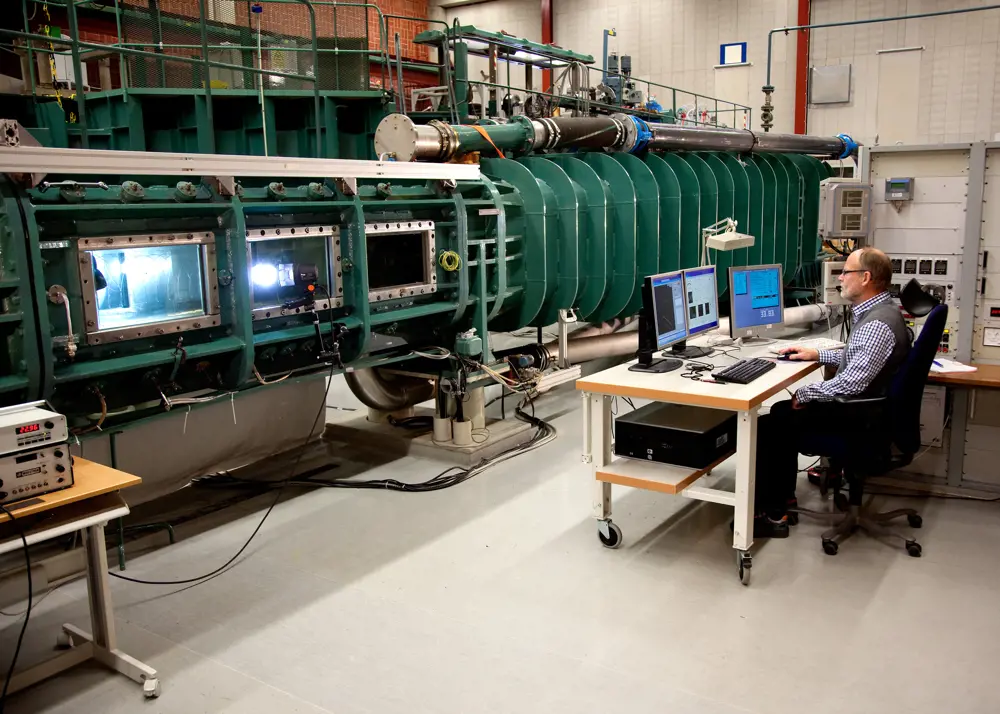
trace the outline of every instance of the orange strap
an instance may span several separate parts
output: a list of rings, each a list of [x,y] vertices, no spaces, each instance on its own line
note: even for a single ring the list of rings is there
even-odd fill
[[[475,130],[493,147],[500,158],[506,158],[502,151],[497,147],[483,127],[476,125],[467,125],[471,128]]]

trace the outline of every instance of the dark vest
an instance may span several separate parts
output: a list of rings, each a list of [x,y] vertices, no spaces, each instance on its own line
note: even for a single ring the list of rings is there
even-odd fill
[[[889,327],[895,337],[895,343],[892,351],[885,365],[863,394],[858,396],[867,398],[885,396],[892,379],[900,367],[905,361],[910,349],[911,343],[910,333],[898,307],[890,302],[877,305],[864,314],[852,327],[852,340],[863,325],[873,320],[881,321]],[[847,362],[847,349],[844,349],[838,370],[845,369]]]

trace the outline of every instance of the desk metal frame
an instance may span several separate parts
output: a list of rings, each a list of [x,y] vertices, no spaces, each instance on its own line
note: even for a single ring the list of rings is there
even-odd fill
[[[722,504],[734,508],[733,547],[736,551],[738,575],[743,584],[749,584],[752,564],[750,549],[753,543],[754,502],[758,415],[760,406],[769,398],[819,368],[817,362],[785,362],[748,385],[715,385],[683,379],[675,375],[643,375],[639,379],[623,365],[578,380],[577,387],[583,394],[583,443],[582,460],[587,464],[595,484],[593,515],[600,523],[601,540],[607,547],[617,547],[621,540],[619,528],[612,523],[611,485],[616,484],[679,495],[691,499]],[[707,475],[729,455],[701,470],[639,460],[615,459],[612,452],[612,400],[614,396],[631,397],[731,411],[737,413],[736,466],[735,491],[727,491],[697,484],[698,480]],[[762,353],[751,348],[738,357],[749,357]]]
[[[753,543],[754,501],[758,406],[738,412],[735,492],[695,485],[684,486],[676,494],[691,499],[718,503],[734,508],[733,546],[737,552],[738,575],[744,584],[749,584],[752,559],[749,551]],[[612,510],[611,492],[612,482],[602,480],[599,471],[613,462],[611,426],[612,422],[612,396],[585,392],[583,398],[584,438],[582,460],[589,465],[595,485],[593,508],[593,517],[601,522],[604,535],[611,522]],[[711,469],[692,473],[693,481],[711,473]]]
[[[43,662],[15,672],[11,678],[8,693],[16,692],[92,659],[142,685],[144,694],[147,698],[159,696],[160,688],[156,670],[117,649],[117,642],[110,590],[104,526],[111,520],[129,514],[129,508],[122,501],[120,506],[107,509],[51,528],[25,533],[29,545],[46,541],[77,531],[83,531],[87,567],[86,578],[93,635],[70,624],[63,624],[62,635],[57,642],[67,650]],[[0,542],[0,554],[22,549],[23,544],[19,536]]]

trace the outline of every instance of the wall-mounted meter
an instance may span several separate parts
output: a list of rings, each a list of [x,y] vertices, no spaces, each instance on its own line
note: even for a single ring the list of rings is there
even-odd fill
[[[913,178],[889,178],[885,180],[885,199],[888,201],[909,201],[913,200]]]

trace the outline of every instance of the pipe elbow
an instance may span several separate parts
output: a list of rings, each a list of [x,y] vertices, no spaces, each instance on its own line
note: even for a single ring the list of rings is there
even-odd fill
[[[377,368],[368,368],[345,373],[345,379],[350,389],[359,400],[368,407],[379,411],[390,412],[402,410],[433,398],[435,391],[434,385],[427,380],[397,375],[386,374]]]

